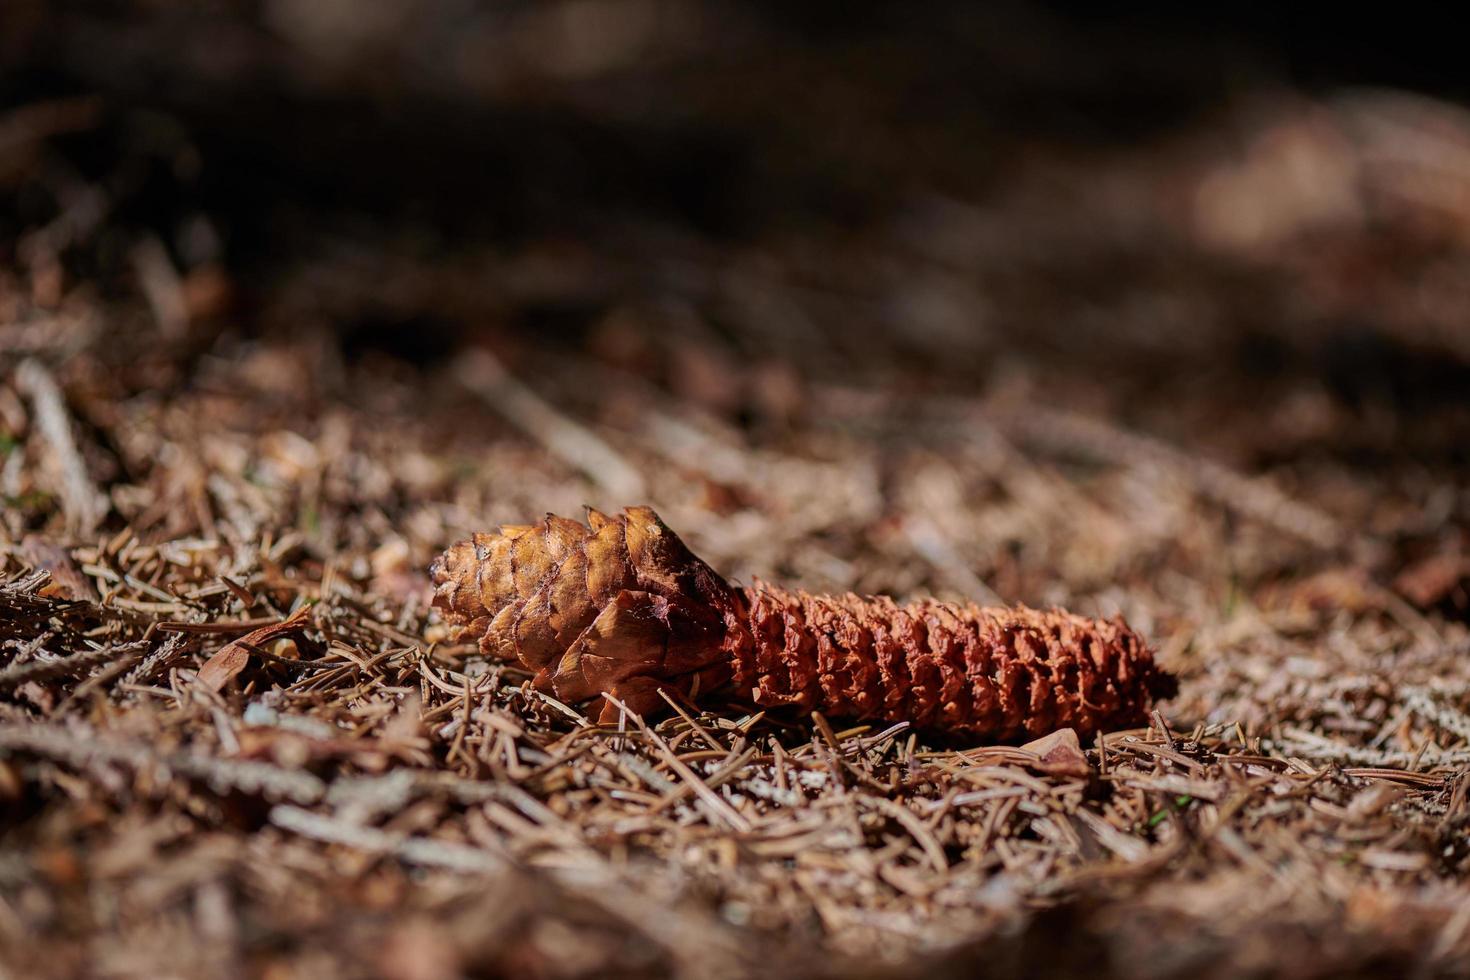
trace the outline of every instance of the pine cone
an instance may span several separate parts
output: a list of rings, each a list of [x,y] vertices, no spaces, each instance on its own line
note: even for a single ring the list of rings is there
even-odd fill
[[[574,703],[609,693],[640,714],[663,708],[660,689],[689,699],[731,683],[762,706],[794,705],[842,717],[912,722],[917,728],[1007,740],[1072,726],[1081,735],[1145,722],[1152,699],[1173,693],[1173,679],[1157,667],[1144,641],[1121,621],[1099,622],[1060,611],[982,607],[923,600],[900,607],[887,597],[815,596],[758,583],[754,588],[735,588],[689,550],[649,507],[633,507],[614,519],[590,510],[588,525],[549,515],[541,524],[507,526],[454,545],[431,566],[436,606],[462,637],[477,637],[484,652],[533,671],[536,685]],[[617,717],[610,703],[601,710],[603,721]]]

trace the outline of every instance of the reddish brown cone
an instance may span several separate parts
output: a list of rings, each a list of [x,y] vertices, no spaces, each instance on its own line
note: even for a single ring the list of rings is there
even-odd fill
[[[1144,641],[1120,620],[1102,622],[1062,612],[952,604],[926,600],[900,606],[885,597],[815,596],[761,584],[749,589],[733,587],[686,548],[649,507],[634,507],[614,519],[591,510],[588,525],[549,515],[540,524],[507,526],[454,545],[433,563],[434,604],[462,637],[476,637],[483,652],[534,671],[536,685],[568,701],[584,701],[606,692],[643,714],[663,707],[659,689],[689,697],[730,683],[761,706],[795,705],[841,717],[912,722],[916,727],[1006,740],[1072,726],[1081,734],[1144,723],[1153,699],[1172,692],[1173,679],[1157,667]],[[608,704],[601,713],[606,721],[617,714]]]

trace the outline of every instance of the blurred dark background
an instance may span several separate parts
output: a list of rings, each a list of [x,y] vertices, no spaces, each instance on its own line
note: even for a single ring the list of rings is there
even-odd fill
[[[6,263],[27,266],[38,226],[69,237],[64,259],[98,288],[137,292],[140,239],[183,278],[194,345],[206,350],[220,336],[309,329],[334,337],[350,357],[367,350],[430,365],[467,340],[585,350],[628,367],[672,336],[694,337],[718,363],[768,355],[807,376],[917,370],[923,382],[972,392],[1010,364],[1116,375],[1153,392],[1182,377],[1190,399],[1214,376],[1227,389],[1293,372],[1319,378],[1350,403],[1451,398],[1463,390],[1469,346],[1461,321],[1470,220],[1470,129],[1458,104],[1469,83],[1449,10],[1396,8],[1392,14],[1308,5],[1244,5],[1198,11],[1156,2],[1101,9],[1082,3],[749,3],[600,0],[502,4],[280,0],[191,4],[7,2],[0,36],[0,104],[9,114]],[[46,179],[21,164],[44,156]]]

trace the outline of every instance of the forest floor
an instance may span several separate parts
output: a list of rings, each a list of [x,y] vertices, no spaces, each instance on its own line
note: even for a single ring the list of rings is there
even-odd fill
[[[137,179],[81,175],[44,148],[53,135],[98,125],[95,106],[64,102],[10,115],[1,145],[8,239],[0,290],[0,976],[859,976],[863,975],[1334,976],[1470,974],[1470,399],[1470,339],[1461,322],[1470,287],[1469,149],[1459,115],[1402,96],[1329,104],[1286,100],[1222,133],[1205,129],[1129,153],[1056,155],[1018,170],[978,204],[923,196],[861,234],[797,228],[725,244],[625,222],[592,241],[559,235],[439,255],[416,240],[322,238],[296,266],[262,286],[212,247],[206,221],[166,245],[126,217]],[[718,571],[813,589],[1018,602],[1128,619],[1182,684],[1149,726],[1085,743],[1086,765],[1055,766],[1018,747],[948,743],[897,727],[767,712],[717,698],[692,712],[604,725],[531,689],[525,675],[452,642],[427,606],[429,560],[474,529],[648,501]],[[1429,166],[1449,189],[1433,199],[1394,195],[1396,168]],[[238,674],[209,684],[198,672],[228,646]],[[1440,155],[1407,153],[1405,131]]]

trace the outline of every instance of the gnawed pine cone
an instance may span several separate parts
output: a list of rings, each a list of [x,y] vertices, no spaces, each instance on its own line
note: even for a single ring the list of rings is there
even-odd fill
[[[1144,723],[1153,700],[1173,694],[1174,679],[1157,666],[1145,642],[1119,619],[1101,622],[1057,610],[983,607],[923,600],[900,606],[886,597],[818,596],[759,583],[749,588],[733,586],[702,561],[648,507],[631,507],[615,518],[590,510],[588,525],[550,515],[536,525],[508,525],[454,545],[433,563],[434,603],[461,638],[476,637],[483,652],[534,671],[536,686],[574,703],[609,693],[640,714],[664,708],[660,690],[689,699],[729,684],[761,706],[794,705],[840,717],[910,722],[918,728],[1007,741],[1071,726],[1081,735]],[[600,718],[614,721],[618,710],[606,702]]]

